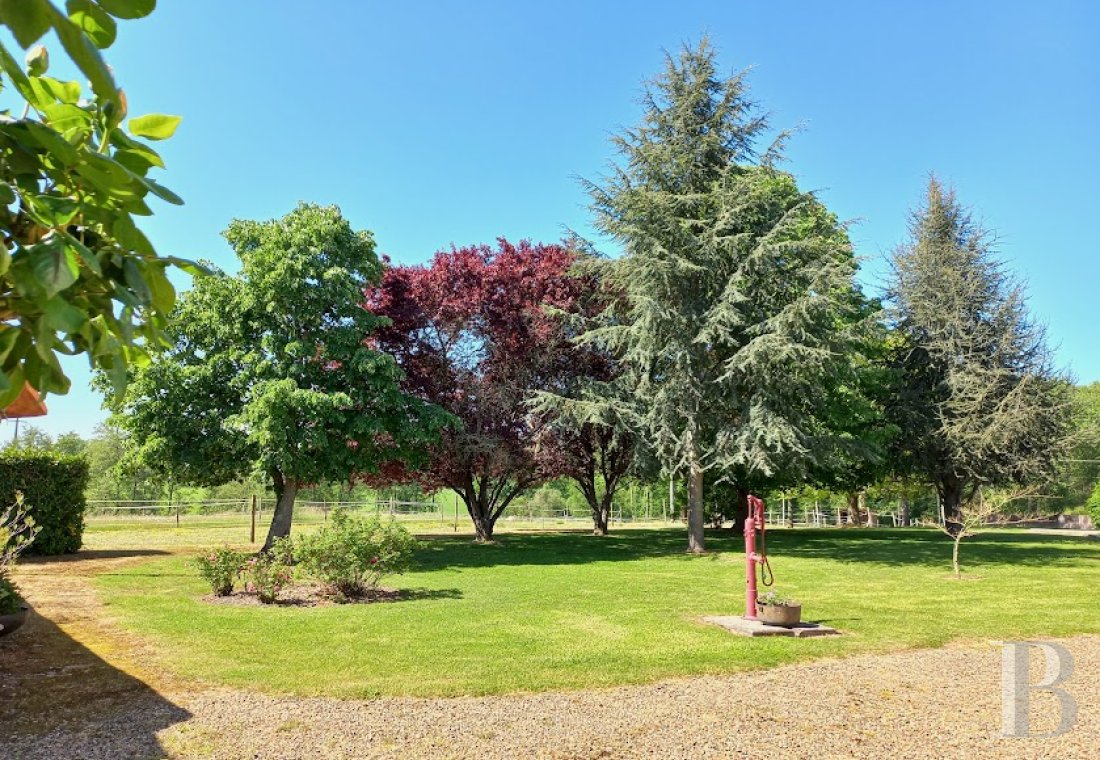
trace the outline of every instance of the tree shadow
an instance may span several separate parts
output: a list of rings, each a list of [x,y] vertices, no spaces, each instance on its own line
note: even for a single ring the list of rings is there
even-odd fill
[[[504,565],[565,565],[661,558],[695,561],[706,560],[686,553],[686,532],[681,528],[624,529],[603,538],[574,532],[500,534],[493,544],[477,545],[467,537],[437,536],[425,538],[417,557],[419,569],[430,570],[474,568]],[[942,566],[950,554],[950,539],[936,531],[917,529],[811,529],[768,531],[767,548],[770,555],[897,566],[906,565]],[[1100,557],[1100,552],[1063,551],[1069,546],[1100,550],[1100,546],[1085,541],[1038,534],[998,532],[978,535],[965,541],[963,549],[969,562],[977,564],[1034,565],[1072,564]],[[707,548],[713,557],[720,553],[743,553],[743,537],[727,529],[707,532]]]
[[[19,564],[28,566],[49,564],[98,560],[121,559],[160,556],[168,556],[170,552],[153,549],[131,549],[89,550],[83,549],[75,553],[56,555],[26,555],[20,558]]]
[[[166,699],[142,681],[118,669],[69,636],[52,621],[33,612],[21,629],[0,638],[0,741],[3,757],[13,760],[47,757],[95,757],[160,758],[168,755],[156,737],[157,732],[191,717],[190,713]]]

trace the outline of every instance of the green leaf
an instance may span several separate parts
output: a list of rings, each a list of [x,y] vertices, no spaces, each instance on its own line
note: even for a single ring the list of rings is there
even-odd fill
[[[25,62],[28,74],[33,77],[43,76],[49,67],[49,57],[48,52],[45,46],[39,45],[29,51],[25,58]]]
[[[11,254],[7,246],[4,242],[0,241],[0,276],[1,276],[7,273],[11,264]]]
[[[124,261],[123,270],[126,282],[129,288],[137,297],[142,305],[150,305],[153,301],[153,295],[145,276],[145,269],[137,258],[129,257]]]
[[[38,76],[29,80],[29,85],[36,95],[36,99],[31,103],[39,107],[58,101],[71,104],[76,104],[80,98],[81,88],[78,82],[64,82],[50,77]]]
[[[133,135],[154,140],[166,139],[172,136],[180,123],[182,117],[160,114],[151,114],[132,118],[129,123],[129,130]]]
[[[87,318],[83,312],[59,296],[55,296],[46,303],[44,310],[46,318],[52,328],[67,333],[76,333],[87,322]]]
[[[56,103],[40,109],[45,118],[53,129],[69,138],[71,133],[81,130],[90,131],[92,124],[91,114],[77,106],[65,103]]]
[[[21,331],[17,328],[9,325],[4,325],[0,330],[0,365],[5,364],[15,345]]]
[[[71,198],[52,196],[33,196],[25,195],[24,200],[28,203],[31,215],[45,227],[58,228],[68,225],[79,210],[79,204]]]
[[[135,153],[140,155],[150,164],[159,168],[165,168],[165,164],[159,154],[146,144],[132,138],[127,135],[121,130],[116,130],[112,132],[110,139],[110,143],[120,150],[124,150],[130,153]]]
[[[147,238],[136,226],[128,214],[124,213],[115,218],[112,228],[112,233],[120,246],[127,250],[148,255],[155,255],[155,249]]]
[[[199,263],[193,261],[172,256],[160,257],[168,263],[193,276],[207,276],[213,274],[213,270]]]
[[[16,88],[25,99],[33,102],[34,94],[27,76],[16,60],[4,46],[0,43],[0,68],[11,78],[12,82]]]
[[[117,26],[115,20],[97,4],[88,0],[67,0],[66,7],[70,18],[92,41],[98,48],[103,49],[108,48],[116,40]]]
[[[184,201],[176,194],[153,180],[142,177],[140,177],[142,183],[152,191],[157,196],[166,201],[175,205],[183,205]]]
[[[91,83],[93,91],[103,100],[119,105],[119,94],[110,71],[98,50],[87,35],[72,21],[50,5],[53,18],[53,24],[58,37],[69,56]]]
[[[61,240],[54,234],[43,241],[27,249],[27,253],[30,257],[30,270],[49,298],[72,285],[79,275],[79,268],[75,253],[61,244]]]
[[[174,307],[176,300],[176,294],[175,289],[167,277],[163,267],[157,266],[153,267],[146,267],[146,275],[145,280],[151,292],[152,298],[152,304],[154,308],[164,314],[170,313]]]
[[[52,8],[46,0],[0,0],[0,20],[10,28],[20,46],[25,49],[31,46],[47,32],[51,25],[50,12]]]
[[[64,239],[64,243],[75,251],[78,256],[93,273],[97,275],[102,275],[102,268],[97,256],[88,248],[74,236],[65,230],[62,230],[62,235]]]
[[[156,0],[98,0],[99,5],[114,17],[124,19],[135,19],[144,17],[150,14],[156,7]]]

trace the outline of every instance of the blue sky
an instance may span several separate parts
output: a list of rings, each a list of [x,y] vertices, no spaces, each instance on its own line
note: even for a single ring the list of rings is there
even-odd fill
[[[128,95],[131,114],[166,112],[185,117],[176,137],[161,146],[169,167],[161,179],[187,201],[183,208],[161,206],[145,228],[162,253],[211,260],[233,270],[233,257],[219,234],[230,219],[279,217],[301,200],[338,204],[356,227],[374,230],[380,249],[402,262],[423,261],[441,247],[509,237],[554,240],[568,227],[588,231],[588,216],[577,176],[596,178],[611,155],[608,135],[636,121],[641,81],[660,70],[663,52],[708,32],[728,71],[753,65],[752,89],[779,127],[805,125],[788,150],[790,169],[843,219],[859,220],[852,232],[869,288],[881,281],[881,257],[904,238],[907,210],[918,200],[928,172],[935,171],[999,234],[1001,254],[1030,286],[1032,310],[1046,324],[1061,361],[1082,382],[1100,380],[1100,347],[1095,318],[1100,272],[1097,237],[1091,233],[1098,199],[1100,94],[1100,9],[1092,2],[676,2],[407,2],[248,0],[166,2],[148,19],[125,23],[107,56]],[[36,422],[53,434],[70,429],[87,435],[104,415],[80,360],[68,364],[75,384],[70,396],[49,398],[50,416]]]

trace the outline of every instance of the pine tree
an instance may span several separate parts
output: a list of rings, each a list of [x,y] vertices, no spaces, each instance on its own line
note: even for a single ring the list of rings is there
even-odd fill
[[[607,278],[623,297],[608,312],[608,323],[585,336],[608,347],[639,379],[635,394],[644,401],[647,431],[665,472],[686,474],[689,486],[689,551],[703,552],[703,481],[708,470],[742,488],[800,479],[836,446],[820,414],[832,388],[847,374],[848,331],[863,301],[852,281],[856,265],[845,230],[813,195],[799,190],[793,177],[775,166],[784,134],[762,155],[756,147],[770,127],[748,95],[744,73],[720,79],[713,49],[705,42],[666,60],[665,72],[648,85],[641,124],[614,139],[621,159],[602,184],[588,184],[598,228],[624,246],[624,256],[608,262]]]
[[[1043,329],[1028,316],[1024,287],[1010,276],[995,256],[994,239],[957,200],[954,192],[931,177],[924,203],[910,218],[910,240],[895,251],[889,295],[899,341],[892,361],[899,375],[898,392],[887,412],[901,430],[896,457],[936,487],[946,522],[958,525],[962,505],[973,499],[982,485],[1002,486],[1033,483],[1053,475],[1056,460],[1066,444],[1069,420],[1068,385],[1055,371]]]

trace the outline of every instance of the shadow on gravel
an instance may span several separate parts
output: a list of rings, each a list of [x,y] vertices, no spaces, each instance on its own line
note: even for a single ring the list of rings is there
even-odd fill
[[[420,569],[471,568],[507,565],[563,565],[659,558],[706,561],[707,555],[697,557],[685,554],[686,536],[684,529],[624,529],[603,538],[580,532],[498,534],[496,542],[479,546],[466,537],[434,536],[423,538],[424,548],[416,555]],[[950,540],[937,531],[925,529],[852,528],[773,530],[767,533],[768,551],[775,556],[900,566],[909,565],[942,566]],[[967,540],[966,550],[971,562],[989,565],[1043,565],[1072,564],[1100,555],[1100,544],[1058,536],[1000,531],[983,534]],[[743,537],[727,529],[707,531],[706,541],[709,554],[743,552]]]
[[[0,640],[0,754],[7,760],[39,758],[158,758],[167,756],[155,733],[190,717],[190,713],[168,701],[143,682],[118,669],[67,635],[58,625],[32,611],[24,627]]]

